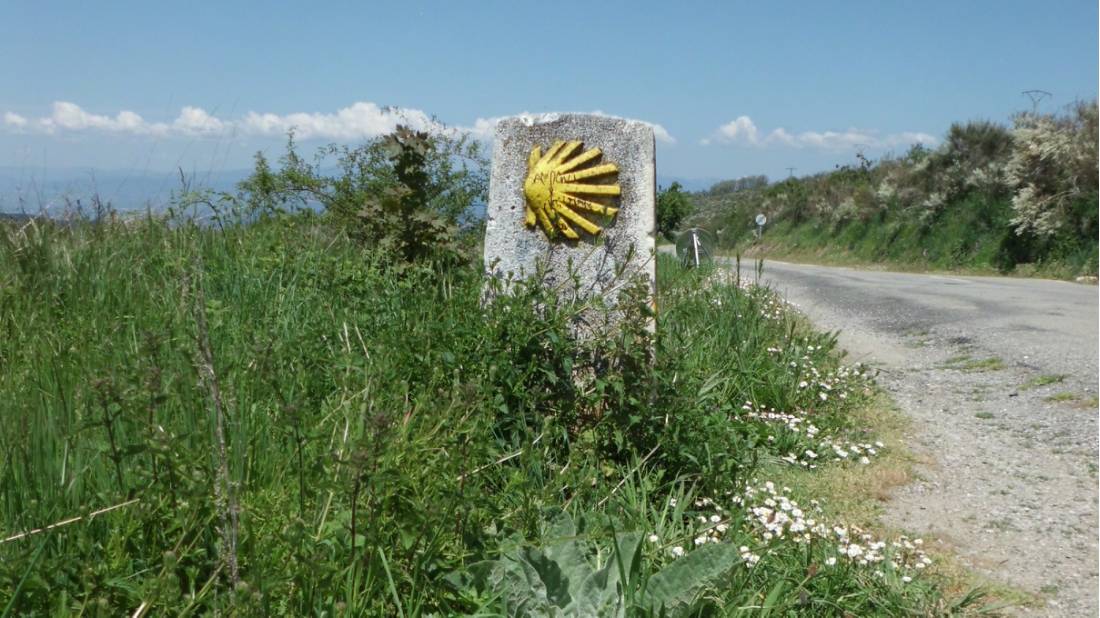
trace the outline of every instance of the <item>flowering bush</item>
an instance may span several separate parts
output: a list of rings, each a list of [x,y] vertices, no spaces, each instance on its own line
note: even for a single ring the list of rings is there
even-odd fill
[[[1096,208],[1098,161],[1097,143],[1098,127],[1097,102],[1076,104],[1071,113],[1063,116],[1023,114],[1016,116],[1014,134],[1016,143],[1006,167],[1007,182],[1017,191],[1012,200],[1014,214],[1011,222],[1018,234],[1032,233],[1041,238],[1049,238],[1068,229],[1096,227]],[[1083,202],[1092,204],[1083,209],[1077,207]]]

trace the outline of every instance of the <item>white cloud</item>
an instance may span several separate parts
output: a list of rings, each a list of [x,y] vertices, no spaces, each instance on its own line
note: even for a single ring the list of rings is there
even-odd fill
[[[259,135],[284,135],[293,128],[300,139],[320,138],[341,140],[373,137],[392,132],[399,124],[423,131],[442,131],[443,125],[421,110],[379,106],[370,102],[357,102],[350,106],[339,110],[335,114],[313,113],[295,113],[284,115],[249,112],[240,123],[243,133]]]
[[[675,143],[675,138],[661,125],[653,123],[649,123],[654,130],[655,140],[670,144]]]
[[[3,115],[3,126],[13,129],[27,129],[49,134],[68,132],[99,131],[161,137],[215,137],[233,134],[247,136],[283,136],[292,129],[298,139],[354,140],[372,138],[392,132],[400,124],[422,131],[435,132],[450,131],[469,134],[480,139],[492,139],[495,127],[500,117],[476,119],[471,127],[448,127],[420,109],[380,106],[372,102],[360,101],[332,113],[304,112],[284,114],[250,111],[239,119],[220,118],[200,107],[185,106],[172,122],[151,122],[134,112],[123,109],[113,117],[89,112],[73,102],[60,101],[53,103],[51,115],[31,120],[10,111]],[[660,124],[645,122],[653,128],[656,139],[664,143],[675,143],[675,139]],[[537,116],[525,112],[519,116],[533,118]],[[596,115],[611,116],[597,110]]]
[[[798,142],[797,138],[782,128],[778,128],[769,133],[769,138],[772,142],[792,146],[797,146]]]
[[[227,127],[226,123],[211,115],[203,109],[186,105],[172,124],[173,129],[179,132],[187,134],[222,134]]]
[[[877,140],[874,136],[866,132],[852,129],[844,132],[827,131],[823,132],[808,131],[793,137],[796,144],[830,150],[836,150],[845,149],[857,146],[872,146]]]
[[[759,141],[757,127],[749,117],[743,115],[717,129],[716,138],[725,141],[733,142],[740,141],[747,141],[748,143],[755,144]]]
[[[934,136],[919,132],[905,132],[880,136],[878,132],[854,128],[843,131],[807,131],[794,134],[781,127],[773,130],[761,138],[761,132],[750,117],[743,115],[730,122],[718,127],[712,135],[700,141],[703,146],[716,143],[741,144],[761,147],[776,145],[797,148],[812,148],[824,150],[847,150],[853,148],[887,148],[914,144],[935,145],[938,141]]]
[[[124,110],[120,112],[114,118],[87,112],[77,104],[65,101],[58,101],[53,104],[51,116],[39,119],[35,124],[47,132],[66,131],[79,131],[89,129],[97,129],[111,131],[118,131],[137,132],[143,130],[146,125],[143,119],[135,113]]]
[[[370,102],[359,102],[330,114],[320,113],[292,113],[284,115],[251,111],[236,120],[220,118],[200,107],[184,106],[172,122],[149,122],[135,112],[123,110],[113,117],[89,112],[73,102],[59,101],[53,104],[50,115],[31,120],[12,112],[3,115],[4,126],[17,129],[26,128],[49,134],[65,132],[100,131],[162,137],[224,136],[233,133],[258,136],[282,136],[293,128],[300,139],[352,140],[374,137],[392,132],[399,123],[423,131],[442,131],[445,127],[421,110],[378,106]]]
[[[4,124],[16,128],[23,128],[28,122],[26,118],[15,113],[6,111],[3,117]]]
[[[935,136],[921,132],[904,132],[888,136],[886,145],[891,146],[908,146],[913,144],[934,145],[940,142]]]

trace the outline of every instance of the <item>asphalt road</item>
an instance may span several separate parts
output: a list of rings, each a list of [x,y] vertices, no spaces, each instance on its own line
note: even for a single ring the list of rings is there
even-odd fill
[[[1097,496],[1098,287],[1050,280],[912,274],[803,265],[765,261],[763,281],[786,296],[820,328],[840,331],[839,340],[853,361],[865,361],[881,369],[879,380],[912,421],[905,445],[919,457],[918,480],[896,491],[886,506],[885,524],[909,531],[959,556],[962,562],[990,582],[1030,596],[1033,604],[1014,608],[1009,613],[1060,616],[1097,616]]]

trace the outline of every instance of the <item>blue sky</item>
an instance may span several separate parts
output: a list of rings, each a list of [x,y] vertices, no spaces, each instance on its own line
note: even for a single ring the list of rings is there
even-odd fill
[[[1097,4],[1095,0],[1040,2],[575,2],[152,2],[5,2],[0,36],[0,165],[38,171],[80,166],[114,169],[214,171],[247,168],[255,151],[280,152],[287,126],[296,126],[307,148],[330,142],[356,143],[404,121],[429,126],[432,117],[481,137],[491,136],[492,119],[523,112],[594,111],[644,120],[658,127],[658,174],[691,178],[730,178],[762,173],[780,179],[791,165],[799,176],[853,161],[857,148],[875,158],[887,152],[903,153],[912,142],[937,143],[954,120],[985,119],[1008,122],[1012,114],[1031,106],[1020,91],[1036,88],[1054,93],[1040,108],[1051,112],[1077,99],[1094,99],[1098,88]]]

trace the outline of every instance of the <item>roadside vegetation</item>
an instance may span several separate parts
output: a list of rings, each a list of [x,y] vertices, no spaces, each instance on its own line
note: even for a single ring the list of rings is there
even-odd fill
[[[461,213],[485,191],[477,148],[449,139],[402,131],[358,149],[321,152],[339,162],[337,176],[322,175],[321,159],[307,164],[292,147],[275,170],[262,157],[237,196],[181,192],[177,210],[165,217],[79,219],[63,224],[38,220],[0,228],[0,575],[1,615],[485,615],[938,615],[974,606],[978,596],[950,590],[918,539],[882,535],[818,498],[807,481],[822,471],[871,470],[889,450],[862,413],[877,395],[867,368],[843,365],[833,336],[812,331],[780,298],[745,275],[681,270],[672,258],[661,257],[656,335],[645,327],[653,313],[642,286],[624,285],[618,306],[629,317],[621,330],[602,338],[573,338],[574,318],[592,309],[531,281],[502,294],[502,282],[484,279],[477,256],[478,228],[461,228]],[[189,213],[200,205],[216,215],[202,226]]]
[[[953,124],[942,144],[933,150],[916,145],[903,156],[872,161],[859,152],[855,164],[840,166],[833,172],[769,183],[765,176],[718,183],[708,191],[692,194],[696,212],[688,222],[722,232],[722,245],[738,251],[839,264],[881,264],[910,269],[948,269],[1068,278],[1097,275],[1098,251],[1097,147],[1098,139],[1097,102],[1078,103],[1059,114],[1020,113],[1014,117],[1010,128],[987,120]],[[754,245],[752,219],[759,212],[767,214],[769,222],[762,243]]]

